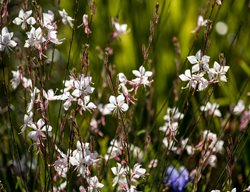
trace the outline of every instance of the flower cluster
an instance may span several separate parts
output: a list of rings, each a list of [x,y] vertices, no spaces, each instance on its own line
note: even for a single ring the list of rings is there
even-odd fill
[[[93,191],[100,190],[104,185],[100,183],[97,177],[98,176],[92,176],[91,174],[91,170],[96,164],[99,160],[97,152],[94,151],[94,152],[90,150],[90,148],[89,143],[83,143],[77,140],[76,149],[72,151],[71,150],[67,152],[67,155],[62,152],[56,147],[57,150],[59,154],[58,159],[54,162],[54,167],[58,175],[64,178],[65,178],[70,166],[74,166],[76,171],[77,169],[78,174],[85,179],[88,185],[87,190],[89,191]],[[81,186],[82,190],[85,189],[83,188],[85,187]],[[69,162],[68,164],[68,160],[69,158]]]
[[[73,102],[77,103],[79,107],[79,112],[86,111],[86,110],[91,111],[95,109],[96,105],[92,102],[90,102],[90,94],[92,94],[94,90],[94,87],[90,86],[93,84],[91,76],[85,76],[82,74],[77,77],[70,76],[70,79],[65,81],[64,84],[65,88],[61,91],[63,92],[59,100],[63,100],[64,102],[63,106],[66,111],[69,109]]]
[[[36,49],[37,51],[38,49],[40,60],[43,56],[46,57],[46,56],[43,51],[46,50],[49,44],[53,44],[58,45],[62,43],[62,41],[58,39],[57,34],[58,33],[58,29],[57,24],[55,20],[55,16],[53,12],[49,10],[46,14],[46,12],[42,13],[42,17],[41,19],[37,19],[33,17],[32,16],[32,10],[29,10],[25,11],[21,9],[18,16],[13,21],[13,23],[17,25],[21,25],[22,30],[27,30],[28,26],[30,27],[30,31],[26,32],[27,36],[27,40],[25,42],[24,47],[27,48],[31,47]],[[64,24],[69,23],[71,27],[73,25],[72,23],[73,19],[69,16],[68,15],[64,9],[63,11],[59,11],[60,16],[62,17],[62,21]],[[8,46],[11,47],[15,47],[16,43],[15,42],[10,40],[14,33],[10,33],[8,42]],[[5,29],[5,34],[7,34]]]
[[[133,70],[132,72],[135,76],[135,78],[131,80],[128,80],[126,76],[122,73],[117,74],[119,82],[118,89],[119,94],[117,97],[113,96],[113,95],[109,97],[109,101],[110,103],[105,105],[103,111],[104,114],[108,114],[120,112],[125,112],[128,110],[129,106],[130,103],[134,104],[135,98],[137,91],[140,86],[145,86],[143,87],[150,86],[151,82],[153,81],[148,79],[153,75],[151,71],[146,71],[144,67],[140,65],[139,70]]]
[[[213,67],[209,69],[209,65],[210,57],[206,55],[202,55],[202,53],[200,49],[196,54],[195,56],[188,56],[187,58],[189,62],[193,65],[191,70],[187,69],[184,73],[184,74],[179,75],[179,77],[182,81],[186,81],[188,82],[186,86],[182,88],[191,88],[194,90],[202,91],[207,88],[209,84],[212,84],[220,82],[227,82],[226,74],[229,68],[229,66],[221,65],[217,62],[215,60]]]

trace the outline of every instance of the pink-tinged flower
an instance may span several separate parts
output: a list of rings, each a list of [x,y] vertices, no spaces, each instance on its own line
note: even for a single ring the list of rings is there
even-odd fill
[[[58,146],[55,146],[56,150],[58,151],[59,155],[57,158],[57,159],[54,164],[55,165],[53,165],[58,175],[64,178],[66,178],[68,169],[69,168],[68,163],[68,157],[70,152],[69,150],[67,155],[65,154],[56,147]]]
[[[194,89],[198,89],[198,91],[201,91],[207,88],[208,84],[208,82],[205,78],[204,79],[202,74],[196,74],[198,75],[192,74],[191,73],[190,69],[186,70],[184,74],[179,75],[179,78],[183,81],[189,81],[187,85],[185,86],[187,87],[181,87],[184,89],[188,87],[192,87]]]
[[[91,152],[89,148],[89,143],[82,143],[78,141],[77,144],[77,149],[73,151],[71,156],[70,157],[69,161],[72,166],[76,166],[76,168],[80,174],[84,177],[86,177],[90,175],[90,172],[89,167],[94,165],[97,161],[99,161],[97,152]]]
[[[94,192],[98,191],[102,189],[104,185],[103,184],[99,182],[98,178],[95,176],[93,177],[89,177],[87,178],[87,182],[89,186],[88,187],[88,192]]]
[[[245,105],[243,101],[244,100],[239,100],[237,104],[233,107],[233,112],[232,110],[233,114],[238,115],[240,115],[245,109]]]
[[[208,115],[214,115],[218,117],[221,117],[221,113],[218,108],[219,108],[219,105],[217,103],[213,103],[207,102],[208,103],[204,106],[202,106],[201,105],[200,110],[208,113]]]
[[[132,80],[135,83],[139,85],[149,86],[152,81],[150,81],[147,79],[153,75],[154,74],[150,71],[146,71],[144,67],[142,65],[141,67],[140,65],[139,70],[133,70],[132,72],[136,77],[136,78]]]
[[[47,125],[43,119],[40,119],[36,122],[38,123],[31,123],[30,122],[29,127],[33,129],[33,131],[29,132],[28,136],[35,142],[38,144],[40,144],[41,139],[46,137],[46,133],[48,133],[52,131],[52,127],[49,125]]]
[[[206,129],[203,133],[203,138],[201,144],[202,148],[205,144],[205,149],[211,150],[213,152],[218,153],[222,153],[224,149],[223,150],[224,141],[220,140],[219,141],[216,134],[211,132],[207,130]]]
[[[231,67],[227,66],[222,66],[217,62],[215,60],[213,68],[210,68],[209,71],[209,76],[210,80],[212,80],[216,82],[223,81],[223,82],[227,82],[226,74],[228,70]]]
[[[125,103],[125,99],[124,95],[120,95],[116,97],[114,96],[110,96],[109,101],[110,103],[105,106],[106,109],[111,113],[111,112],[116,113],[119,111],[120,112],[125,112],[127,111],[129,107],[128,104]]]
[[[80,79],[76,79],[73,81],[73,85],[74,89],[72,93],[72,95],[76,97],[80,97],[81,95],[85,94],[85,95],[93,93],[94,89],[95,88],[91,87],[92,81],[92,77],[90,76],[84,77],[86,76],[82,75],[78,78]]]
[[[197,24],[196,28],[191,32],[194,33],[195,33],[199,31],[201,27],[205,26],[203,27],[207,26],[208,20],[206,20],[203,18],[204,17],[200,15],[197,20]]]
[[[42,29],[40,27],[36,29],[32,27],[30,31],[26,33],[28,38],[26,41],[24,46],[25,48],[34,47],[39,50],[43,49],[42,48],[42,45],[40,45],[46,41],[46,40],[43,36]]]
[[[88,110],[89,111],[94,111],[92,110],[96,109],[96,105],[92,102],[90,102],[90,97],[88,94],[86,97],[85,95],[83,99],[79,98],[78,101],[78,105],[80,105],[82,110],[84,111]]]
[[[131,181],[134,182],[135,182],[140,178],[144,177],[146,172],[146,169],[142,168],[141,169],[141,165],[142,164],[136,163],[131,171]]]
[[[190,63],[193,64],[192,69],[192,73],[195,73],[199,71],[208,71],[209,69],[209,63],[210,57],[206,55],[202,55],[201,50],[199,50],[194,57],[192,54],[192,56],[188,56],[187,58]]]
[[[127,79],[125,75],[123,74],[125,73],[120,73],[118,74],[118,78],[120,82],[121,83],[126,84],[128,80]]]
[[[57,31],[55,30],[49,30],[48,33],[47,40],[50,41],[50,42],[55,44],[56,45],[62,44],[62,40],[59,40],[57,37]]]
[[[152,159],[154,160],[151,160],[148,166],[148,168],[152,169],[157,167],[158,164],[158,160],[156,159]]]
[[[49,10],[48,13],[43,13],[43,21],[42,25],[48,29],[49,30],[54,30],[55,28],[54,18],[54,14],[53,12]]]
[[[18,18],[17,16],[13,21],[13,23],[17,25],[21,25],[21,27],[24,31],[27,27],[27,24],[32,26],[33,25],[37,22],[36,21],[34,17],[31,17],[32,13],[32,10],[26,11],[24,13],[24,11],[22,8],[19,12]]]
[[[64,10],[66,9],[61,10],[63,11],[59,10],[59,13],[62,19],[62,23],[66,25],[67,24],[69,24],[72,29],[73,27],[73,23],[71,23],[75,20],[71,17],[67,15],[69,14]]]
[[[2,29],[0,37],[0,51],[3,51],[7,49],[7,51],[12,49],[10,48],[12,48],[16,47],[17,43],[13,40],[12,41],[13,33],[14,32],[10,32],[10,34],[7,28],[8,27],[5,27],[3,28]]]

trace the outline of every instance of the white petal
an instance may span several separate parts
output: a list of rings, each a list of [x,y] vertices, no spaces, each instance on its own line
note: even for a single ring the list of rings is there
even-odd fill
[[[183,81],[189,81],[191,79],[186,76],[187,75],[182,74],[178,76],[180,77],[179,78]]]
[[[43,119],[39,119],[37,122],[37,125],[40,130],[45,124],[44,120]]]
[[[24,21],[18,17],[14,19],[13,22],[14,24],[19,25]]]
[[[225,75],[221,75],[220,77],[220,81],[227,82],[227,79]]]
[[[229,70],[230,66],[224,66],[223,69],[224,72],[227,72]]]
[[[132,70],[132,73],[137,77],[141,77],[141,73],[137,70]]]
[[[194,56],[188,56],[187,58],[190,63],[193,64],[198,63],[198,61],[196,57]]]
[[[129,106],[125,103],[121,106],[121,110],[124,111],[124,112],[128,110]]]
[[[197,60],[201,60],[201,50],[199,50],[196,54],[196,56]]]
[[[31,16],[32,12],[32,10],[28,10],[30,11],[26,11],[24,15],[25,19],[26,19]]]
[[[27,24],[32,25],[33,25],[37,22],[36,21],[33,17],[31,17],[27,19]]]
[[[220,71],[220,67],[221,67],[218,62],[215,61],[214,63],[214,67],[213,67],[215,71],[218,71],[216,72]]]
[[[144,76],[149,77],[151,77],[153,73],[150,71],[146,71]]]
[[[192,73],[195,73],[199,71],[200,69],[200,68],[199,64],[196,64],[192,66]]]
[[[24,17],[24,10],[22,8],[19,12],[18,18],[19,17],[23,19]]]
[[[111,95],[109,98],[109,102],[112,104],[116,105],[117,104],[115,96]]]
[[[72,93],[72,95],[76,97],[80,97],[82,93],[82,91],[78,89],[75,89]]]
[[[124,94],[123,96],[122,94],[118,96],[117,99],[117,103],[123,103],[125,100]]]
[[[9,44],[7,44],[11,47],[16,47],[17,44],[14,40],[10,40]]]

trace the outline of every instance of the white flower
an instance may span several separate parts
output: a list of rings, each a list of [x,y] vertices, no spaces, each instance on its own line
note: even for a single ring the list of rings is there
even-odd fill
[[[180,121],[182,118],[183,120],[184,114],[179,112],[178,108],[174,107],[175,108],[168,108],[167,111],[166,115],[162,118],[164,118],[164,120],[169,121]]]
[[[48,33],[48,39],[47,37],[48,41],[49,41],[57,45],[62,44],[62,41],[60,40],[58,40],[57,35],[57,31],[55,30],[49,30]]]
[[[153,73],[150,71],[146,71],[144,67],[142,65],[141,67],[140,65],[139,70],[133,70],[132,72],[136,77],[136,78],[132,80],[134,83],[135,81],[135,83],[140,85],[141,84],[145,86],[147,85],[148,87],[151,82],[147,79],[152,76]]]
[[[13,77],[11,81],[12,88],[15,89],[17,88],[21,81],[22,76],[19,70],[15,71],[12,71]]]
[[[125,99],[124,95],[120,95],[116,97],[114,96],[110,96],[109,101],[110,103],[105,106],[106,109],[111,112],[115,113],[119,112],[117,111],[123,112],[127,111],[129,107],[128,104],[125,103]]]
[[[233,113],[236,115],[240,115],[245,109],[245,105],[243,101],[241,100],[239,100],[235,107],[233,109]]]
[[[17,16],[13,21],[13,23],[17,25],[21,25],[21,27],[24,31],[26,28],[28,23],[28,25],[33,25],[37,22],[36,21],[34,17],[30,17],[32,13],[32,10],[31,10],[24,12],[24,11],[22,8],[19,12],[18,18]]]
[[[54,30],[55,29],[54,22],[54,14],[53,12],[49,10],[48,13],[43,13],[43,26],[50,30]]]
[[[24,77],[22,79],[22,84],[24,88],[28,88],[28,87],[32,88],[32,83],[31,79],[26,79],[28,78]]]
[[[12,50],[10,49],[16,47],[17,43],[13,40],[11,40],[13,36],[13,32],[10,32],[9,34],[7,27],[6,27],[2,28],[2,29],[0,37],[0,51],[4,51],[5,49],[10,50]]]
[[[203,16],[200,15],[197,20],[197,24],[196,28],[191,32],[194,33],[195,33],[199,31],[202,26],[207,26],[208,20],[204,20]]]
[[[84,75],[81,75],[78,81],[78,79],[77,79],[73,81],[73,85],[75,89],[72,93],[73,96],[78,97],[79,97],[83,94],[89,94],[93,93],[94,89],[92,86],[91,88],[92,78],[91,76],[84,77]],[[69,84],[71,85],[70,82]]]
[[[213,103],[207,102],[208,103],[204,106],[202,106],[200,107],[201,111],[208,112],[209,115],[214,115],[218,117],[221,117],[221,113],[218,108],[219,108],[219,105],[217,103]]]
[[[29,113],[33,110],[33,106],[35,102],[36,93],[37,94],[41,91],[39,89],[35,87],[31,93],[30,91],[30,102],[27,107],[27,113]]]
[[[26,127],[30,125],[32,123],[33,117],[33,112],[28,113],[30,114],[25,114],[24,117],[24,124],[21,128],[21,132],[25,131]]]
[[[179,75],[179,78],[183,81],[189,81],[187,85],[185,86],[187,87],[181,87],[184,89],[188,87],[192,87],[194,89],[198,89],[198,91],[201,91],[207,88],[208,84],[208,82],[205,78],[204,79],[202,74],[196,74],[198,75],[192,74],[191,73],[190,69],[186,70],[184,74]]]
[[[217,159],[216,155],[211,154],[213,155],[209,154],[209,156],[207,160],[208,165],[212,166],[210,167],[215,167],[216,165]]]
[[[164,137],[164,139],[162,141],[164,145],[168,150],[175,151],[177,150],[177,147],[175,145],[175,141],[173,141],[173,140],[166,137]]]
[[[139,178],[144,177],[146,172],[146,169],[140,167],[142,166],[138,163],[136,163],[131,171],[131,180],[132,182],[136,182]]]
[[[121,179],[126,175],[128,171],[128,167],[124,167],[119,163],[117,163],[117,167],[112,167],[111,170],[112,172],[115,176],[113,180],[113,182],[112,186],[115,186],[120,180]]]
[[[54,164],[54,167],[58,175],[64,178],[66,178],[68,169],[69,165],[68,167],[68,158],[69,150],[67,155],[65,154],[56,147],[58,146],[55,146],[56,150],[58,151],[60,155],[57,159]]]
[[[89,148],[89,143],[82,143],[78,141],[77,144],[77,149],[72,152],[72,157],[71,155],[69,161],[71,165],[75,166],[79,173],[80,174],[84,177],[86,177],[90,175],[90,174],[89,166],[91,166],[95,164],[99,159],[98,158],[98,154],[95,152],[92,153]]]
[[[85,98],[82,100],[83,99],[78,99],[78,105],[79,105],[83,108],[81,109],[85,111],[87,110],[91,111],[95,109],[96,109],[96,105],[94,103],[90,102],[90,96],[88,95],[83,97]]]
[[[101,183],[99,183],[99,181],[97,177],[95,176],[93,177],[89,177],[87,178],[87,182],[89,186],[88,187],[88,191],[91,192],[95,192],[102,188],[103,188],[104,185]]]
[[[47,91],[43,90],[43,95],[46,100],[50,101],[54,100],[58,100],[60,96],[56,96],[53,90],[51,89],[50,89],[46,92]]]
[[[121,83],[126,84],[127,80],[126,75],[125,77],[124,73],[120,73],[118,74],[118,78],[120,82]]]
[[[127,31],[127,24],[120,24],[116,22],[112,23],[114,24],[116,35],[118,35],[125,34]]]
[[[29,127],[33,129],[33,131],[29,132],[28,136],[34,141],[37,143],[40,143],[40,140],[45,137],[47,132],[51,132],[52,131],[52,127],[50,125],[46,125],[45,121],[43,119],[39,119],[36,124],[32,123],[29,124]]]
[[[156,159],[152,159],[154,160],[151,160],[148,166],[148,168],[153,169],[151,168],[156,168],[158,164],[158,160]]]
[[[74,19],[72,17],[68,16],[68,14],[65,10],[64,8],[61,12],[59,9],[59,13],[62,18],[62,23],[66,25],[67,24],[69,24],[72,29],[73,25],[72,21],[74,21]]]
[[[27,48],[31,47],[30,46],[34,47],[39,50],[41,50],[41,44],[47,40],[43,37],[42,30],[40,27],[36,29],[32,27],[30,31],[26,33],[28,37],[28,38],[25,43],[24,47]]]
[[[107,153],[104,158],[106,159],[104,160],[112,159],[121,155],[122,153],[123,148],[121,143],[116,140],[112,140],[110,143],[110,147],[108,148]]]
[[[188,56],[187,58],[190,63],[193,64],[192,70],[192,74],[193,73],[200,71],[208,71],[209,69],[209,63],[208,65],[210,58],[210,57],[206,55],[203,55],[203,57],[200,49],[196,54],[195,56]]]
[[[213,68],[210,68],[209,71],[209,76],[210,80],[219,81],[227,82],[227,79],[225,74],[226,74],[229,68],[229,66],[222,66],[217,62],[215,60]]]
[[[206,129],[203,133],[203,143],[204,141],[206,146],[207,144],[207,148],[213,152],[220,153],[222,153],[224,149],[224,147],[223,149],[224,141],[220,140],[219,141],[216,134],[211,132],[207,130]]]

